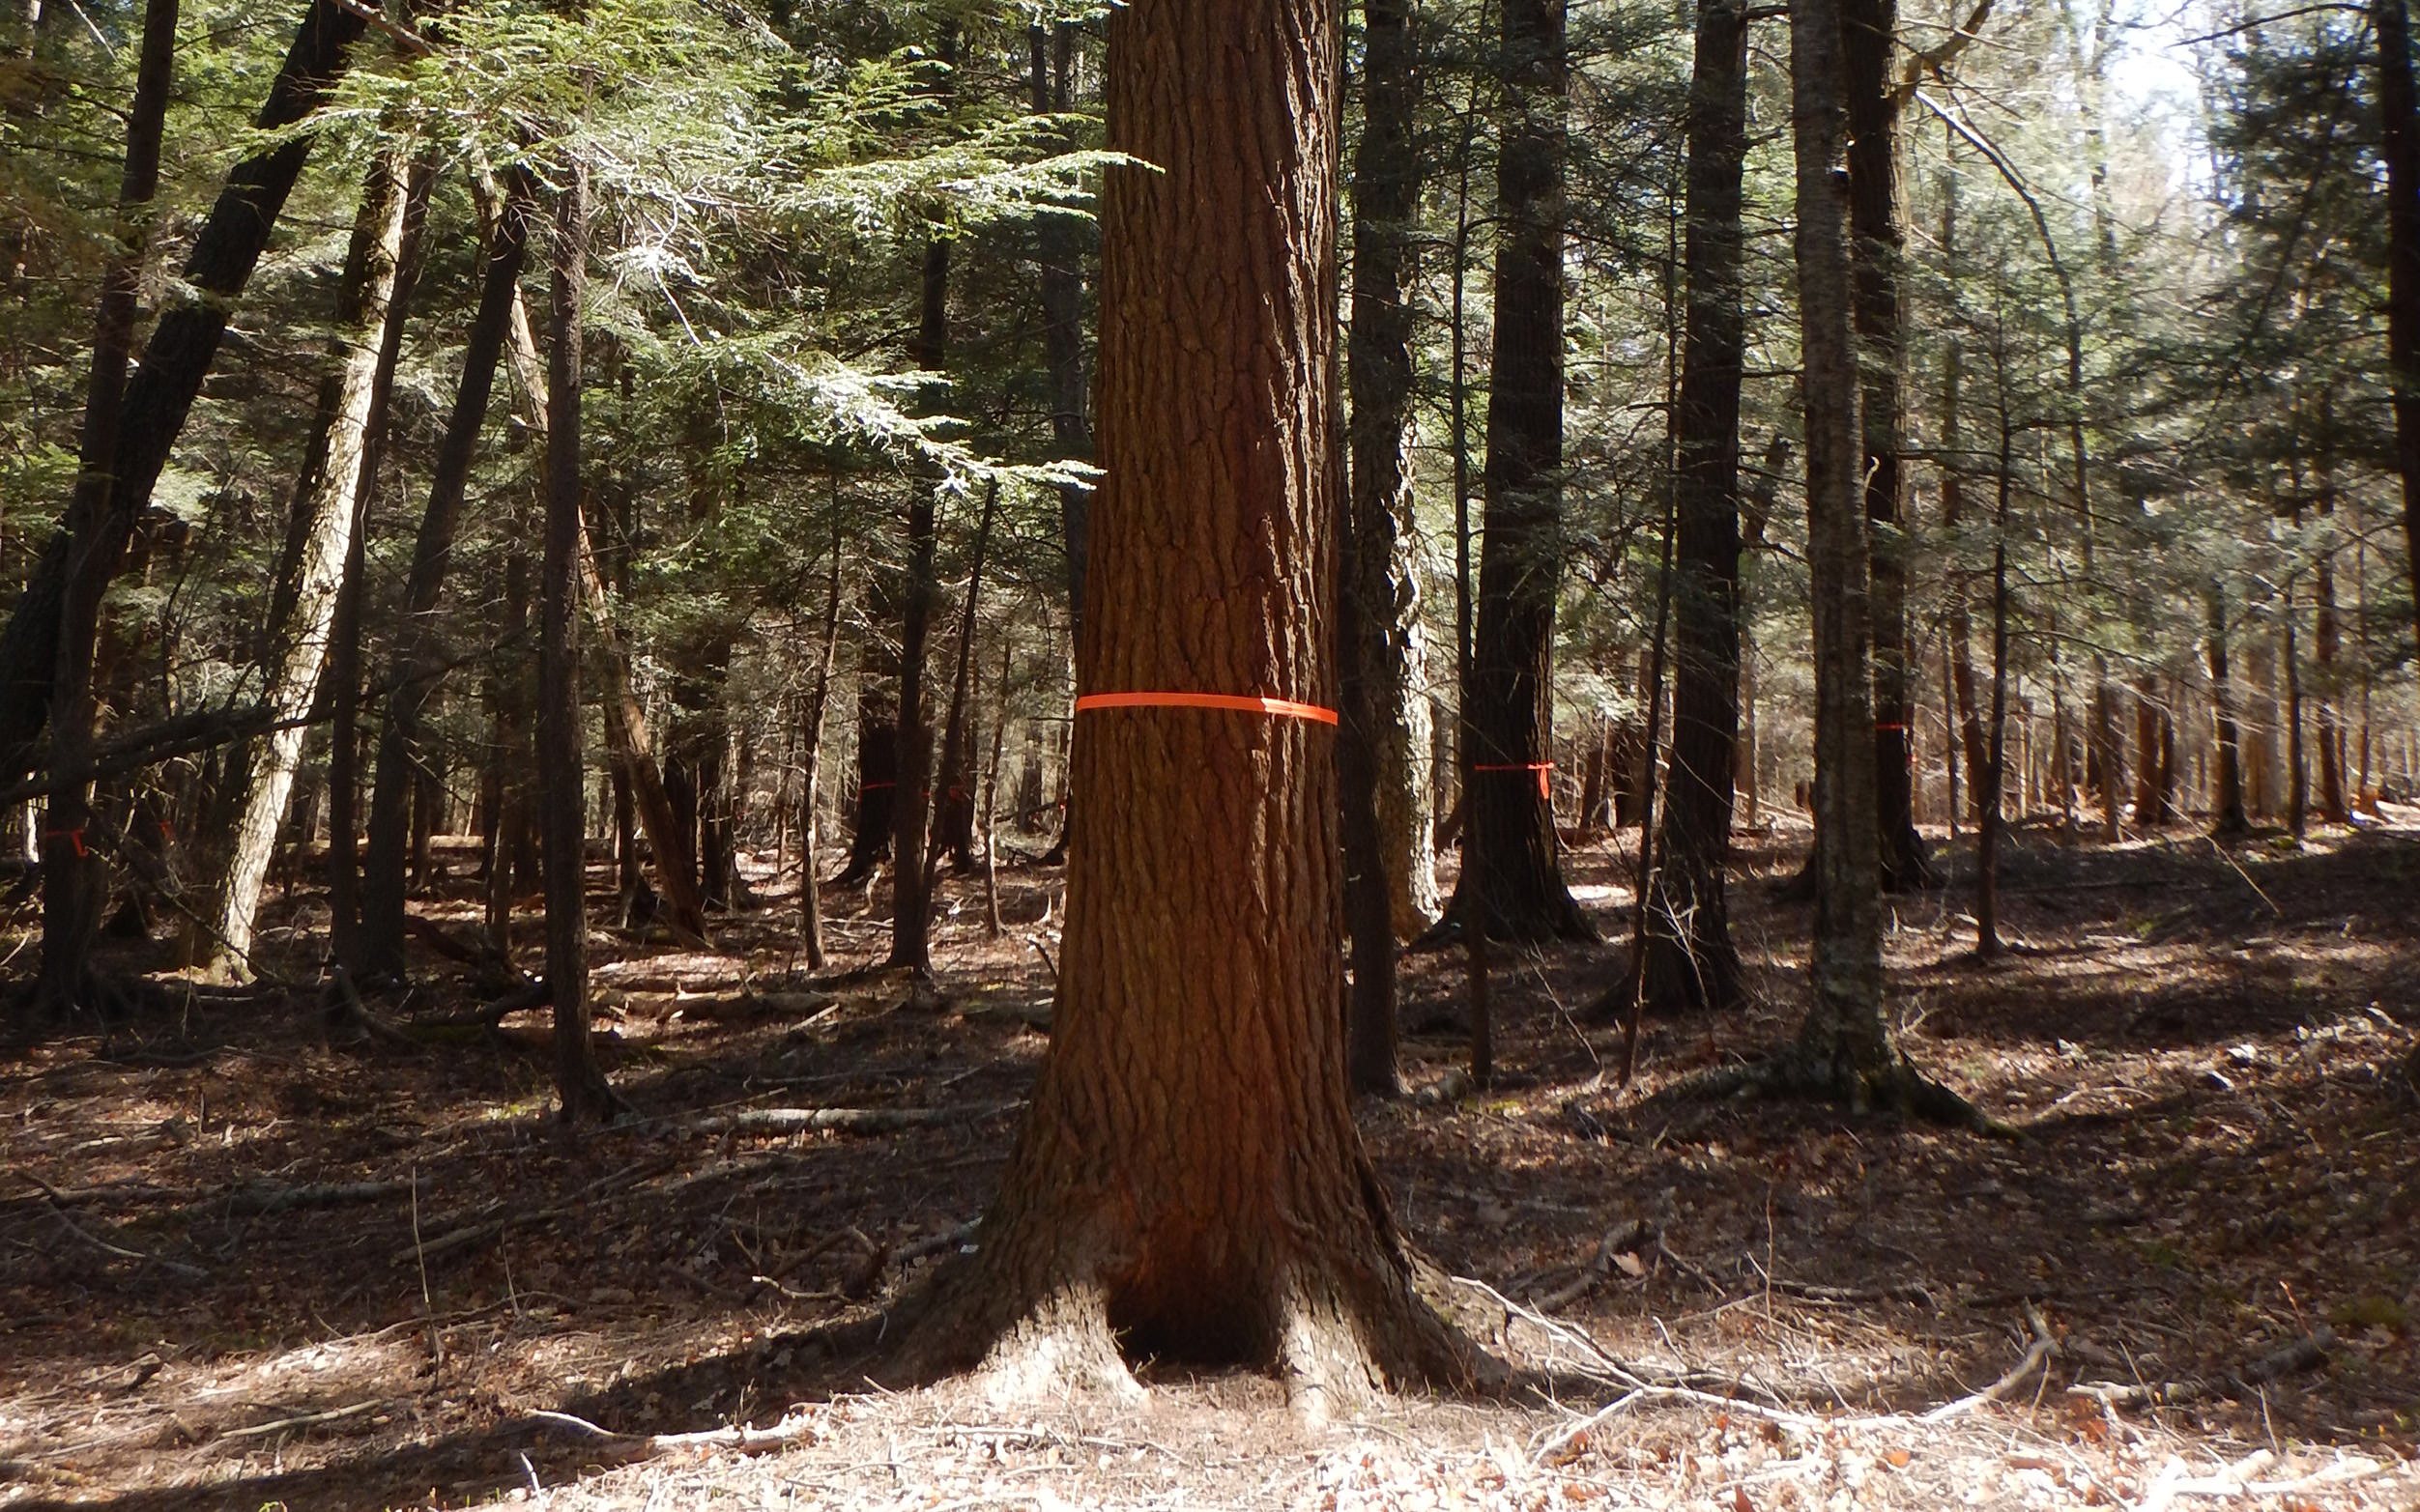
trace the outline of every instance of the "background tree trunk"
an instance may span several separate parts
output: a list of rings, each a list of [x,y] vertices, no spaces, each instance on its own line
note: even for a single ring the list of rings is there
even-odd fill
[[[2373,21],[2379,51],[2379,102],[2384,126],[2383,152],[2387,172],[2389,249],[2388,328],[2389,360],[2394,385],[2395,455],[2402,485],[2407,570],[2413,585],[2415,628],[2420,630],[2420,100],[2414,89],[2406,0],[2373,0]]]
[[[255,915],[307,731],[303,724],[316,699],[330,651],[331,628],[374,448],[371,436],[384,424],[384,403],[392,373],[384,334],[388,322],[403,319],[402,281],[409,199],[402,157],[397,153],[373,170],[359,218],[340,310],[337,400],[329,417],[324,462],[304,499],[295,532],[301,548],[287,612],[278,621],[270,644],[264,703],[281,727],[253,743],[235,784],[231,833],[207,839],[204,854],[223,859],[210,896],[188,934],[187,957],[216,977],[247,977]]]
[[[1795,0],[1791,21],[1797,216],[1796,248],[1801,305],[1809,563],[1816,691],[1812,1001],[1800,1042],[1813,1079],[1828,1080],[1856,1105],[1867,1103],[1894,1064],[1882,1004],[1879,828],[1876,813],[1865,522],[1861,505],[1845,162],[1846,108],[1842,100],[1841,20],[1837,0]]]
[[[1877,799],[1884,884],[1891,892],[1928,884],[1931,870],[1915,821],[1912,732],[1915,684],[1908,645],[1907,608],[1909,552],[1902,461],[1904,435],[1900,269],[1905,247],[1899,170],[1901,99],[1890,67],[1896,32],[1897,0],[1839,0],[1847,105],[1855,327],[1859,345],[1864,492],[1870,566]]]
[[[1739,957],[1729,934],[1725,886],[1737,762],[1740,656],[1740,394],[1743,341],[1741,282],[1743,170],[1745,153],[1746,7],[1738,0],[1699,0],[1688,121],[1685,277],[1686,328],[1673,426],[1676,456],[1673,735],[1654,889],[1646,908],[1640,985],[1646,1005],[1667,1012],[1684,1007],[1729,1009],[1741,999]]]
[[[112,509],[111,463],[117,452],[145,253],[150,239],[147,209],[156,195],[175,47],[179,0],[148,0],[117,210],[116,245],[103,271],[79,449],[79,471],[62,532],[70,542],[64,556],[54,674],[49,699],[53,785],[44,816],[43,945],[38,999],[58,1013],[90,1007],[89,952],[106,898],[106,874],[86,836],[94,818],[89,776],[96,713],[92,684],[101,607],[115,561],[102,537]]]
[[[1354,647],[1369,750],[1382,882],[1395,932],[1409,938],[1435,924],[1440,909],[1432,848],[1433,800],[1426,766],[1430,722],[1423,672],[1425,638],[1411,551],[1412,490],[1408,463],[1413,375],[1411,293],[1423,159],[1417,146],[1409,0],[1369,0],[1365,9],[1362,82],[1364,128],[1353,165],[1352,295],[1348,347],[1353,611],[1360,624]]]
[[[912,482],[907,532],[908,567],[902,624],[897,746],[900,761],[893,840],[894,937],[888,962],[930,976],[930,896],[923,863],[932,797],[932,734],[923,705],[930,628],[937,600],[936,496],[932,479]],[[952,242],[937,237],[927,242],[924,258],[921,317],[915,356],[920,370],[937,373],[945,366],[948,329],[947,293]],[[945,52],[955,48],[945,38]]]
[[[1594,938],[1595,931],[1563,882],[1546,769],[1552,754],[1552,651],[1560,577],[1564,381],[1564,187],[1568,71],[1565,0],[1505,0],[1502,34],[1508,104],[1498,167],[1498,241],[1492,380],[1487,409],[1484,531],[1479,576],[1474,683],[1461,689],[1475,749],[1468,753],[1466,858],[1483,845],[1477,894],[1467,860],[1452,912],[1498,936]]]
[[[567,166],[556,210],[547,388],[546,494],[538,666],[537,786],[542,827],[546,903],[546,978],[553,1006],[557,1090],[564,1122],[607,1119],[619,1103],[595,1059],[586,995],[587,949],[585,812],[586,770],[581,710],[578,619],[582,579],[594,573],[586,549],[582,491],[583,300],[590,227],[588,165],[575,158]]]
[[[2227,603],[2223,585],[2213,579],[2205,589],[2208,657],[2217,762],[2212,806],[2213,830],[2222,835],[2240,835],[2250,828],[2244,805],[2238,733],[2231,673]]]
[[[1273,1364],[1311,1405],[1348,1405],[1383,1379],[1463,1378],[1468,1356],[1419,1298],[1345,1100],[1334,778],[1329,730],[1310,721],[1215,709],[1143,707],[1087,712],[1076,747],[1076,791],[1087,816],[1073,840],[1060,998],[1051,1050],[980,1245],[915,1335],[921,1364],[965,1365],[987,1348],[1003,1382],[1038,1393],[1076,1374],[1127,1381],[1117,1355]],[[1086,692],[1186,691],[1325,701],[1332,697],[1329,632],[1337,519],[1332,454],[1338,47],[1335,9],[1312,0],[1141,1],[1110,14],[1109,145],[1162,170],[1109,169],[1103,205],[1102,488],[1095,508],[1081,685]]]
[[[404,937],[407,814],[414,778],[428,758],[420,744],[423,716],[439,686],[437,610],[449,570],[467,484],[509,327],[534,203],[534,187],[526,169],[510,173],[485,248],[479,303],[470,328],[455,404],[437,455],[405,594],[404,611],[382,685],[386,692],[363,867],[359,977],[400,977],[405,969]]]

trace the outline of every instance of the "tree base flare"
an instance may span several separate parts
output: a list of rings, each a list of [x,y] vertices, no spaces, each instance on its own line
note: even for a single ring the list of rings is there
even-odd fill
[[[1714,1070],[1686,1078],[1666,1091],[1664,1097],[1711,1098],[1736,1095],[1804,1098],[1836,1102],[1858,1116],[1885,1111],[1930,1124],[1999,1137],[2013,1136],[2015,1128],[1990,1117],[1963,1095],[1925,1076],[1902,1055],[1878,1067],[1861,1067],[1849,1055],[1828,1056],[1801,1042],[1746,1065]]]
[[[1135,1313],[1128,1293],[1093,1276],[1032,1287],[1015,1284],[1016,1264],[1002,1252],[961,1256],[893,1311],[905,1333],[882,1374],[907,1384],[965,1372],[999,1405],[1061,1399],[1071,1391],[1133,1403],[1145,1392],[1137,1373],[1161,1365],[1241,1366],[1267,1372],[1282,1384],[1296,1412],[1311,1420],[1335,1420],[1368,1411],[1392,1391],[1423,1388],[1455,1392],[1480,1389],[1502,1374],[1481,1351],[1417,1295],[1409,1268],[1383,1262],[1374,1269],[1331,1263],[1322,1272],[1277,1282],[1261,1317],[1240,1316],[1231,1334],[1205,1339],[1192,1319],[1182,1336],[1164,1319]]]

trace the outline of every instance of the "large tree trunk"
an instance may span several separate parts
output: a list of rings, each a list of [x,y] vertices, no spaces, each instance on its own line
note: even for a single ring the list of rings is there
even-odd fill
[[[1332,732],[1313,719],[1234,708],[1116,706],[1079,714],[1075,785],[1087,818],[1074,836],[1058,1017],[1033,1102],[974,1256],[942,1281],[910,1357],[926,1367],[972,1364],[987,1352],[1002,1384],[1043,1393],[1079,1375],[1132,1386],[1118,1355],[1275,1366],[1308,1407],[1349,1406],[1380,1382],[1466,1377],[1468,1351],[1422,1302],[1345,1099]],[[1312,0],[1138,1],[1110,14],[1109,146],[1158,169],[1111,168],[1103,200],[1102,489],[1096,500],[1081,684],[1087,695],[1190,693],[1325,702],[1333,696],[1330,639],[1337,499],[1332,460],[1338,37],[1334,8]]]
[[[1899,171],[1901,98],[1890,69],[1896,27],[1897,0],[1839,0],[1849,124],[1848,159],[1854,279],[1854,324],[1859,343],[1864,493],[1870,567],[1877,805],[1884,884],[1891,892],[1926,884],[1932,875],[1914,815],[1913,726],[1915,681],[1908,646],[1907,611],[1909,547],[1903,480],[1904,433],[1900,270],[1905,244]]]
[[[1729,1009],[1741,1000],[1740,962],[1728,929],[1725,883],[1737,763],[1741,631],[1739,491],[1741,378],[1743,347],[1741,278],[1743,168],[1745,153],[1746,8],[1738,0],[1699,0],[1688,116],[1685,341],[1673,428],[1677,464],[1675,480],[1674,682],[1671,759],[1652,892],[1645,908],[1640,987],[1646,1004],[1666,1012],[1685,1007]]]
[[[210,837],[204,854],[223,858],[216,883],[187,936],[187,958],[216,977],[245,977],[258,904],[307,732],[304,723],[319,693],[343,577],[376,450],[392,368],[386,328],[402,320],[410,199],[403,158],[396,153],[373,170],[355,231],[342,305],[338,312],[339,374],[321,466],[302,505],[294,537],[301,545],[286,613],[273,628],[263,703],[278,727],[253,745],[236,776],[230,834]]]
[[[415,777],[427,758],[420,742],[423,716],[440,680],[436,613],[449,569],[468,478],[507,335],[526,247],[535,190],[526,170],[511,173],[486,246],[480,300],[470,330],[456,401],[438,452],[405,594],[404,613],[381,685],[386,694],[368,823],[357,974],[364,979],[403,975],[409,803]]]
[[[198,236],[180,282],[192,292],[161,314],[126,386],[115,442],[107,504],[80,541],[72,529],[61,528],[40,559],[0,641],[0,784],[32,772],[33,752],[46,716],[56,669],[71,549],[83,556],[79,569],[105,583],[113,577],[216,353],[231,315],[312,147],[306,133],[239,162]],[[267,131],[291,127],[317,110],[345,70],[349,48],[364,30],[366,11],[338,0],[313,0],[254,125]]]
[[[1876,1100],[1897,1066],[1883,1013],[1879,834],[1876,813],[1866,530],[1861,499],[1845,160],[1847,112],[1842,99],[1841,26],[1838,0],[1795,0],[1791,21],[1797,218],[1796,250],[1801,311],[1809,560],[1815,677],[1814,899],[1810,1007],[1799,1047],[1810,1080],[1829,1083],[1857,1106]]]
[[[559,196],[554,239],[545,461],[544,555],[541,569],[537,727],[537,787],[543,839],[546,909],[546,977],[554,1012],[557,1090],[564,1122],[609,1118],[619,1103],[594,1057],[586,989],[586,770],[580,697],[579,612],[583,579],[595,576],[584,528],[582,491],[583,299],[589,240],[589,175],[585,161],[569,162]]]
[[[1562,561],[1561,532],[1564,354],[1563,187],[1568,75],[1565,0],[1505,0],[1503,18],[1508,110],[1499,156],[1493,375],[1487,409],[1484,524],[1475,639],[1475,684],[1461,690],[1469,713],[1466,863],[1452,912],[1498,936],[1524,939],[1596,937],[1562,878],[1548,782],[1552,746],[1552,650]]]
[[[44,817],[43,914],[40,999],[57,1013],[90,1007],[89,953],[106,896],[106,874],[85,838],[93,816],[90,772],[96,715],[93,677],[101,607],[114,561],[103,549],[102,530],[112,509],[111,462],[117,451],[147,239],[143,210],[156,194],[175,45],[179,0],[148,0],[118,204],[117,244],[103,271],[79,449],[79,471],[63,530],[67,538],[50,710],[52,788]]]
[[[1440,909],[1432,847],[1433,801],[1426,766],[1430,721],[1423,674],[1425,636],[1411,549],[1412,482],[1408,466],[1413,374],[1411,292],[1423,159],[1415,145],[1415,91],[1409,0],[1371,0],[1366,5],[1362,80],[1365,124],[1353,167],[1352,298],[1349,335],[1352,572],[1349,585],[1359,624],[1355,646],[1378,829],[1380,874],[1395,932],[1413,936],[1434,924]]]
[[[2402,487],[2408,570],[2413,586],[2415,628],[2420,628],[2420,98],[2415,98],[2406,0],[2373,0],[2373,20],[2379,50],[2379,100],[2384,126],[2389,238],[2388,329],[2389,360],[2394,387],[2395,451]]]

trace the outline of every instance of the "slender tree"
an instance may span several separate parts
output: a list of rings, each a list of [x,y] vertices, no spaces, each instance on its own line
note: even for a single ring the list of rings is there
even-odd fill
[[[2406,0],[2373,0],[2372,17],[2378,51],[2379,94],[2387,179],[2389,248],[2388,307],[2389,363],[2394,388],[2395,458],[2402,487],[2407,567],[2413,586],[2415,629],[2420,629],[2420,93],[2415,93]]]
[[[1737,771],[1741,634],[1740,397],[1744,336],[1742,304],[1742,197],[1746,140],[1745,102],[1747,21],[1743,0],[1699,0],[1687,129],[1685,343],[1672,427],[1676,457],[1673,737],[1653,889],[1646,905],[1640,989],[1657,1010],[1736,1007],[1741,991],[1739,959],[1729,932],[1724,882]]]
[[[1901,94],[1890,68],[1897,29],[1897,0],[1839,0],[1848,123],[1847,156],[1853,260],[1853,319],[1858,342],[1863,493],[1868,525],[1874,691],[1877,802],[1885,887],[1893,891],[1923,884],[1930,875],[1924,846],[1915,823],[1912,731],[1915,683],[1907,641],[1908,550],[1902,462],[1904,436],[1900,270],[1905,245],[1899,168]]]
[[[525,169],[510,172],[488,232],[478,303],[467,341],[456,399],[436,458],[405,593],[403,614],[389,660],[365,848],[358,977],[399,977],[403,972],[410,806],[415,778],[429,756],[420,743],[426,712],[440,682],[436,613],[454,559],[460,516],[478,436],[484,426],[496,371],[505,346],[534,205],[534,186]]]
[[[1002,1383],[1043,1392],[1072,1376],[1128,1382],[1119,1355],[1252,1362],[1279,1369],[1308,1406],[1347,1406],[1382,1380],[1464,1379],[1469,1351],[1421,1301],[1345,1101],[1332,730],[1308,712],[1331,699],[1336,474],[1333,460],[1338,66],[1336,9],[1317,0],[1138,1],[1109,16],[1109,144],[1152,168],[1111,168],[1105,192],[1100,393],[1103,485],[1095,503],[1080,687],[1096,703],[1080,712],[1074,787],[1086,818],[1074,835],[1060,995],[1050,1053],[977,1252],[946,1275],[913,1337],[912,1362],[947,1368],[988,1357]],[[1186,698],[1290,700],[1208,707],[1167,703]]]
[[[563,1120],[574,1123],[608,1118],[619,1104],[594,1058],[587,996],[586,833],[587,770],[581,719],[579,613],[582,573],[594,571],[586,547],[582,506],[583,304],[590,236],[589,170],[577,157],[566,165],[557,201],[552,254],[550,342],[547,370],[544,554],[540,576],[537,732],[537,775],[546,900],[546,978],[554,1012],[557,1089]]]

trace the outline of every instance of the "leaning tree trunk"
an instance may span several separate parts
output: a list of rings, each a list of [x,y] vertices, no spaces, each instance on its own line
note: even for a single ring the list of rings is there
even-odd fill
[[[331,752],[328,767],[330,840],[328,866],[331,956],[349,973],[358,966],[360,884],[357,822],[360,781],[360,731],[362,621],[368,519],[375,502],[386,445],[389,398],[400,353],[404,315],[414,297],[419,273],[427,210],[436,171],[432,161],[421,161],[407,171],[403,246],[389,314],[381,331],[372,424],[364,440],[348,545],[339,583],[323,681],[332,694],[321,699],[331,707]]]
[[[1352,297],[1349,334],[1351,590],[1359,623],[1355,650],[1370,755],[1381,872],[1394,931],[1409,937],[1433,926],[1440,911],[1433,854],[1433,799],[1427,768],[1430,718],[1422,674],[1425,635],[1412,555],[1412,489],[1408,461],[1413,376],[1413,274],[1423,159],[1415,145],[1415,90],[1409,0],[1368,0],[1365,12],[1362,85],[1365,124],[1353,165]]]
[[[1466,1378],[1468,1350],[1423,1303],[1345,1099],[1332,732],[1305,705],[1328,703],[1336,509],[1332,442],[1338,47],[1335,9],[1317,0],[1139,1],[1109,15],[1109,145],[1157,168],[1112,167],[1105,188],[1101,440],[1106,477],[1096,501],[1081,684],[1087,697],[1192,695],[1289,701],[1221,707],[1091,704],[1078,715],[1075,787],[1086,816],[1073,842],[1058,1017],[1033,1102],[975,1253],[943,1277],[910,1353],[926,1368],[990,1361],[1002,1384],[1043,1393],[1084,1375],[1133,1388],[1119,1356],[1251,1362],[1279,1369],[1306,1407],[1348,1406],[1383,1381]]]
[[[1462,689],[1474,749],[1467,754],[1467,815],[1466,863],[1452,913],[1498,936],[1525,939],[1596,936],[1562,878],[1550,794],[1553,635],[1562,560],[1561,532],[1564,354],[1563,185],[1568,75],[1565,0],[1506,0],[1502,19],[1510,105],[1500,149],[1493,367],[1486,419],[1484,528],[1475,638],[1475,685]]]
[[[80,568],[105,584],[123,560],[131,535],[210,367],[231,316],[310,152],[313,137],[299,133],[238,164],[193,244],[180,285],[191,294],[177,297],[158,321],[123,395],[107,504],[80,542],[72,529],[57,530],[20,595],[0,643],[0,784],[34,770],[34,749],[45,720],[56,668],[71,549],[83,555]],[[348,51],[365,28],[367,12],[339,0],[313,0],[254,125],[265,131],[290,128],[319,109],[346,69]]]
[[[325,461],[303,500],[295,535],[301,546],[286,615],[273,630],[263,702],[276,728],[254,744],[232,780],[237,784],[231,834],[211,839],[206,853],[224,856],[217,880],[188,934],[187,957],[214,976],[245,977],[258,903],[298,767],[310,713],[326,665],[343,571],[359,521],[359,507],[392,372],[384,336],[387,324],[403,318],[398,273],[406,260],[407,190],[402,156],[395,153],[374,169],[356,226],[343,306],[338,312],[339,378],[325,442]]]
[[[586,770],[580,701],[579,611],[583,578],[594,576],[584,528],[581,475],[583,363],[581,313],[589,241],[588,168],[575,157],[559,191],[554,240],[545,462],[545,514],[540,588],[536,780],[543,843],[546,911],[546,977],[554,1013],[557,1088],[564,1122],[609,1118],[619,1102],[595,1060],[586,992]]]
[[[2389,360],[2394,386],[2395,452],[2402,488],[2408,570],[2413,586],[2415,628],[2420,628],[2420,99],[2415,99],[2406,0],[2373,0],[2373,19],[2379,51],[2379,100],[2383,120],[2388,190],[2389,271],[2387,296]]]
[[[693,869],[666,860],[689,854],[677,829],[634,679],[632,654],[619,634],[612,597],[597,562],[584,512],[575,518],[577,580],[604,674],[603,724],[610,760],[622,770],[631,784],[638,820],[654,858],[674,934],[692,941],[706,939],[706,922]],[[540,366],[526,309],[516,287],[507,338],[507,355],[527,405],[525,417],[543,442],[550,442],[554,406],[548,369]]]
[[[106,897],[106,876],[85,837],[94,817],[89,778],[96,714],[92,686],[101,607],[114,560],[103,549],[102,532],[112,508],[110,462],[117,450],[148,234],[144,209],[155,197],[174,55],[179,0],[148,0],[118,204],[117,243],[103,271],[79,451],[80,468],[63,531],[68,538],[50,709],[52,787],[43,820],[43,911],[40,999],[57,1013],[90,1007],[89,952]]]
[[[1905,244],[1899,173],[1901,95],[1889,71],[1896,29],[1897,0],[1839,0],[1849,124],[1848,159],[1856,334],[1859,340],[1864,500],[1868,521],[1877,795],[1884,885],[1892,892],[1927,884],[1932,874],[1914,816],[1913,730],[1915,679],[1908,644],[1907,609],[1909,548],[1903,480],[1904,421],[1900,272]]]
[[[516,288],[526,253],[534,188],[527,170],[512,171],[485,250],[479,303],[469,333],[456,400],[435,462],[406,590],[403,615],[381,685],[385,698],[363,866],[358,972],[363,979],[403,975],[409,810],[414,780],[428,756],[420,745],[424,714],[442,677],[436,612],[453,557],[461,510],[498,364],[508,334]]]
[[[1673,728],[1670,765],[1652,894],[1645,907],[1640,987],[1645,1003],[1661,1011],[1733,1008],[1741,999],[1740,961],[1728,928],[1725,885],[1737,762],[1741,633],[1740,400],[1743,345],[1741,276],[1747,20],[1742,0],[1699,0],[1688,118],[1685,339],[1673,429],[1676,449]]]

